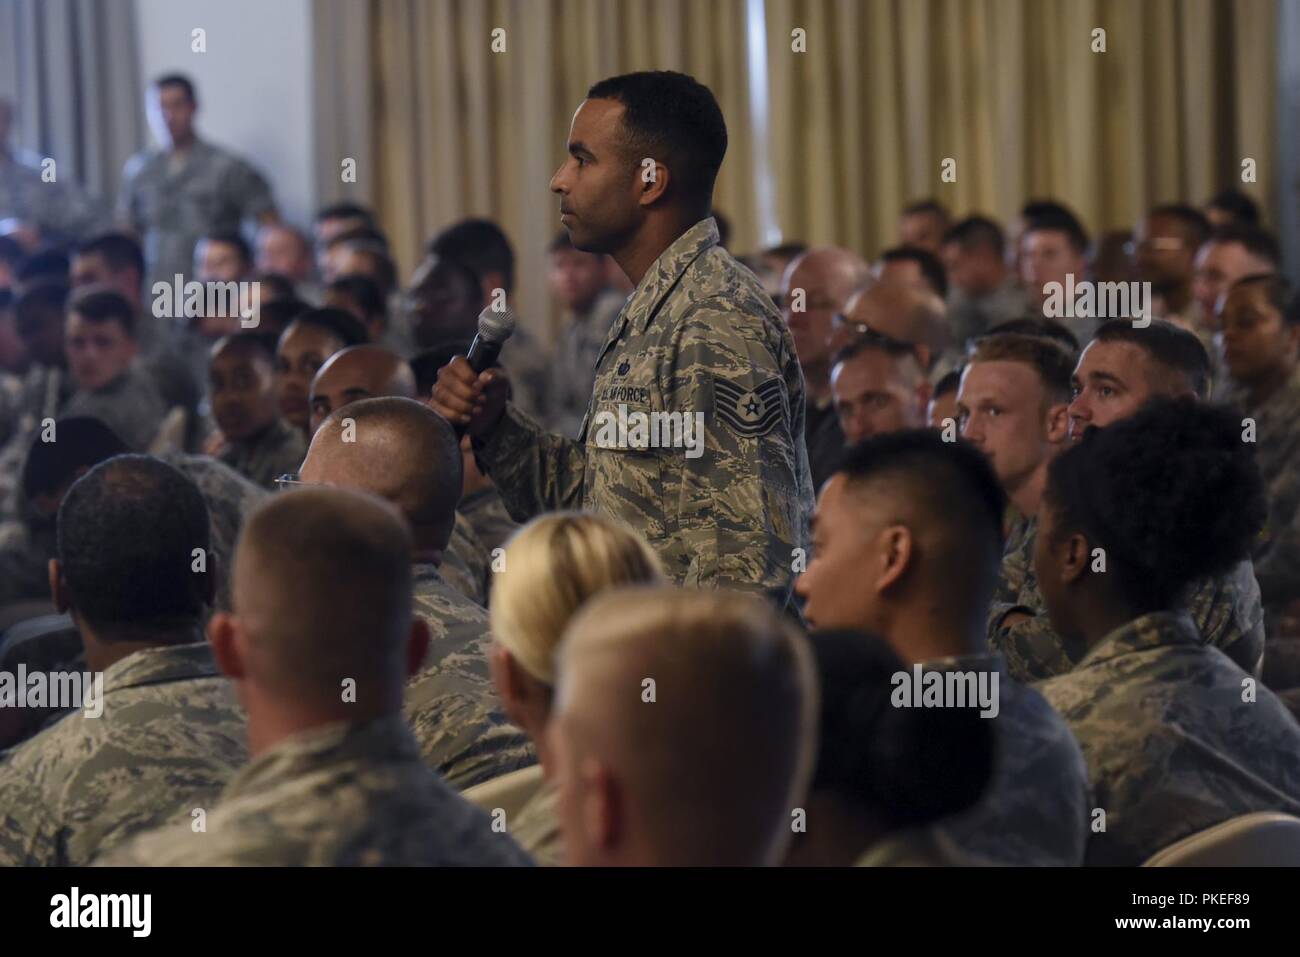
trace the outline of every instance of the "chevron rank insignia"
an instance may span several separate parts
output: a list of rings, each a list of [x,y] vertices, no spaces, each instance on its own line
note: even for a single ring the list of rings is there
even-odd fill
[[[780,378],[774,377],[751,390],[734,382],[714,377],[713,381],[717,416],[732,430],[742,437],[757,437],[766,434],[779,422],[783,420],[783,394],[784,384]]]

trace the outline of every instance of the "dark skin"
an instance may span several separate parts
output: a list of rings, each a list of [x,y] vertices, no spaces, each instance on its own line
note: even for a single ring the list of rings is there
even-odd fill
[[[625,106],[614,99],[584,100],[573,117],[567,147],[568,157],[551,180],[550,189],[560,197],[561,220],[575,249],[610,255],[633,284],[639,284],[648,269],[669,246],[689,228],[709,215],[712,198],[685,195],[664,158],[652,157],[654,175],[629,146],[624,125]],[[430,402],[432,408],[453,424],[464,425],[472,436],[488,435],[504,413],[508,380],[500,370],[489,370],[476,375],[464,357],[457,357],[440,370]]]
[[[396,354],[377,346],[366,344],[345,349],[332,356],[320,369],[313,380],[310,393],[311,416],[310,428],[313,434],[332,412],[360,399],[383,396],[415,397],[414,378],[408,365]]]
[[[480,291],[467,281],[464,275],[446,262],[431,256],[425,260],[417,270],[407,297],[409,305],[408,319],[414,339],[421,348],[430,348],[446,340],[460,338],[472,338],[477,328],[477,317],[483,303]]]
[[[309,396],[310,385],[316,372],[330,356],[344,347],[342,339],[322,327],[296,321],[289,324],[279,341],[276,359],[276,385],[281,415],[293,425],[307,432],[310,417]]]
[[[209,370],[211,402],[214,416],[225,440],[241,442],[258,436],[273,425],[279,414],[272,357],[258,350],[223,342],[214,352]]]

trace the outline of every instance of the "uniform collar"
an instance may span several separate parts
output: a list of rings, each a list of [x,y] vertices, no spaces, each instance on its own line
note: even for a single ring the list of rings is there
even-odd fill
[[[684,232],[665,249],[650,267],[624,306],[622,316],[625,321],[635,317],[637,332],[644,332],[661,305],[684,273],[698,257],[720,241],[716,221],[708,216]]]
[[[193,679],[220,676],[209,646],[205,641],[189,644],[149,648],[135,652],[111,665],[104,673],[104,693],[121,689]]]
[[[1074,670],[1079,670],[1115,659],[1129,653],[1143,651],[1158,647],[1171,647],[1183,645],[1198,647],[1202,645],[1198,630],[1189,613],[1184,611],[1167,611],[1143,615],[1109,633],[1086,653]]]

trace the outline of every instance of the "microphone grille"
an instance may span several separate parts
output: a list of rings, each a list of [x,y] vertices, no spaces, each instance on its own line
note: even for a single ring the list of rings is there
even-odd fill
[[[479,315],[477,330],[479,336],[488,341],[499,344],[508,339],[514,332],[516,325],[516,318],[512,309],[507,306],[505,310],[498,312],[489,307],[482,310]]]

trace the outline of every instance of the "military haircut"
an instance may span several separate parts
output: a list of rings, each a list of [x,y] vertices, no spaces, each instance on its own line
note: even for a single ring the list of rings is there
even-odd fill
[[[1269,305],[1280,313],[1286,322],[1294,322],[1297,314],[1295,309],[1290,308],[1295,300],[1296,294],[1293,284],[1283,276],[1276,273],[1260,273],[1241,277],[1228,288],[1228,293],[1244,287],[1257,287],[1261,288]]]
[[[1150,210],[1148,218],[1159,216],[1176,220],[1182,229],[1189,249],[1194,252],[1210,237],[1213,228],[1204,213],[1192,206],[1180,203],[1158,205]]]
[[[928,250],[905,246],[886,249],[880,256],[880,263],[901,262],[915,262],[927,283],[939,297],[947,297],[948,285],[945,269],[940,259]]]
[[[23,467],[22,488],[28,498],[56,493],[73,480],[78,469],[92,467],[112,457],[129,452],[129,448],[108,426],[98,419],[83,417],[70,417],[54,421],[53,441],[44,441],[43,432],[34,437]]]
[[[979,339],[969,359],[969,363],[1002,361],[1019,363],[1028,366],[1035,372],[1043,386],[1046,404],[1068,403],[1072,395],[1071,383],[1075,360],[1052,342],[1036,336],[1007,333]]]
[[[387,301],[380,283],[372,277],[361,274],[344,274],[327,285],[326,291],[341,295],[355,302],[368,320],[380,319],[385,321],[388,312]]]
[[[178,470],[156,458],[140,455],[119,455],[95,466],[72,485],[59,507],[57,526],[57,554],[70,605],[107,640],[122,630],[132,633],[139,628],[172,629],[179,624],[198,623],[212,593],[209,508],[195,483]]]
[[[246,268],[252,264],[253,258],[251,247],[241,234],[236,231],[229,230],[206,233],[201,238],[200,242],[217,243],[233,247],[238,253]]]
[[[1275,270],[1281,262],[1280,252],[1276,238],[1270,233],[1259,226],[1246,222],[1233,222],[1217,228],[1211,233],[1206,242],[1226,245],[1235,244],[1242,246],[1252,257],[1269,262]]]
[[[309,308],[295,315],[293,322],[301,323],[321,328],[339,338],[345,347],[362,344],[369,341],[369,335],[361,321],[352,313],[342,309],[331,307]]]
[[[1170,609],[1196,580],[1225,573],[1248,556],[1268,513],[1265,486],[1250,447],[1241,441],[1241,421],[1237,412],[1189,399],[1159,397],[1148,402],[1138,413],[1103,428],[1086,430],[1083,439],[1059,455],[1050,465],[1044,499],[1054,512],[1057,541],[1073,532],[1082,532],[1091,544],[1105,549],[1107,571],[1105,575],[1136,614]]]
[[[507,236],[495,221],[479,218],[463,219],[442,230],[429,241],[426,249],[429,254],[461,264],[473,275],[473,286],[479,287],[483,276],[490,272],[500,273],[507,294],[513,291],[515,262],[514,251]]]
[[[1181,386],[1203,400],[1209,397],[1212,376],[1209,356],[1204,346],[1196,335],[1166,320],[1154,319],[1145,327],[1137,326],[1129,319],[1111,319],[1103,323],[1096,331],[1093,342],[1126,342],[1141,348],[1170,378],[1179,380]]]
[[[78,244],[74,249],[74,256],[100,256],[112,272],[117,273],[129,269],[133,270],[142,278],[145,270],[145,262],[142,248],[139,242],[129,234],[118,231],[108,231],[94,236]]]
[[[1057,320],[1039,316],[1030,316],[1007,320],[994,325],[976,338],[976,342],[992,336],[1011,334],[1036,336],[1053,342],[1070,353],[1073,360],[1077,360],[1080,344],[1079,340],[1069,328]]]
[[[1000,258],[1004,255],[1005,237],[1001,227],[993,220],[987,217],[975,215],[967,217],[947,229],[941,240],[942,245],[954,244],[964,252],[968,253],[983,249]]]
[[[212,347],[211,354],[214,357],[223,352],[231,352],[248,357],[257,361],[265,361],[274,370],[277,337],[272,333],[257,331],[242,331],[222,338]]]

